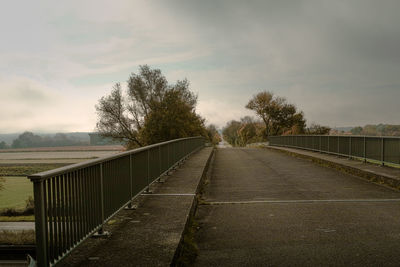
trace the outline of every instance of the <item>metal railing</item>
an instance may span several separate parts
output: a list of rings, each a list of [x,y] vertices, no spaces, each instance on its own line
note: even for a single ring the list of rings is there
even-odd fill
[[[28,177],[33,183],[34,187],[35,219],[37,262],[38,266],[53,266],[91,235],[102,230],[103,225],[114,215],[123,208],[131,203],[133,199],[147,189],[148,191],[149,186],[190,154],[204,146],[204,137],[194,137],[174,140],[120,153],[115,155],[68,166],[32,175]]]
[[[364,162],[368,161],[384,165],[386,164],[398,167],[400,164],[400,137],[387,137],[365,136],[342,136],[320,135],[291,135],[286,136],[273,136],[269,137],[271,146],[280,146],[298,148],[315,151],[344,156],[351,158],[356,158],[364,160]]]

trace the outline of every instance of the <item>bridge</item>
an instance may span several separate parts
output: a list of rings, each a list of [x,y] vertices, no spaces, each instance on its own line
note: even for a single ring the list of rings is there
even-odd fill
[[[49,204],[42,204],[42,220],[37,235],[46,246],[42,255],[38,246],[39,265],[44,266],[56,263],[62,266],[153,266],[180,265],[209,266],[374,266],[398,266],[400,261],[400,193],[398,189],[400,178],[400,170],[363,162],[369,160],[370,147],[368,139],[344,142],[345,138],[329,140],[338,151],[324,151],[332,154],[322,154],[324,145],[322,138],[314,137],[315,141],[309,142],[298,138],[302,141],[271,140],[272,147],[262,148],[202,148],[204,143],[199,138],[166,143],[124,155],[126,163],[119,157],[119,166],[110,167],[109,159],[98,162],[97,172],[103,180],[114,169],[127,179],[123,181],[129,185],[124,190],[119,187],[120,196],[104,215],[101,211],[102,203],[108,203],[99,196],[97,204],[89,199],[90,207],[100,209],[94,212],[96,218],[90,218],[92,213],[83,204],[84,212],[75,217],[69,213],[80,209],[82,202],[71,210],[57,206],[49,212]],[[386,163],[384,154],[390,152],[390,163],[395,165],[393,153],[400,157],[400,148],[385,147],[400,144],[379,139],[377,147],[381,148],[380,163]],[[59,204],[76,199],[76,195],[64,196],[57,200],[58,193],[49,193],[53,185],[52,180],[49,185],[41,187],[49,191],[35,191],[35,195],[49,196],[49,200]],[[65,186],[64,191],[55,181],[55,188],[65,192],[74,192],[67,182],[71,174],[60,173],[31,177],[35,181],[43,181],[44,177],[63,177]],[[138,175],[147,178],[136,189],[130,179],[135,166],[146,166]],[[86,239],[95,232],[103,234],[108,227],[112,233],[109,237],[97,239]],[[363,161],[348,160],[359,156],[360,151],[351,147],[364,146]],[[95,181],[96,170],[83,173]],[[157,162],[157,170],[151,175],[151,162]],[[95,196],[95,190],[86,185],[86,191]],[[344,143],[350,148],[344,153],[340,153]],[[134,160],[135,153],[142,154],[141,159]],[[72,177],[77,181],[78,174],[75,168]],[[299,150],[301,144],[309,150]],[[99,185],[99,189],[102,193],[106,188]],[[104,167],[109,171],[102,174]],[[121,210],[126,206],[131,210]],[[67,233],[75,234],[70,238]],[[88,220],[91,224],[82,223]]]

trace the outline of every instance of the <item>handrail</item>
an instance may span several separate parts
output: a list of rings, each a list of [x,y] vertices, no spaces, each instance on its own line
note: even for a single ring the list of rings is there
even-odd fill
[[[397,167],[400,166],[400,137],[365,136],[341,135],[288,135],[286,136],[273,136],[269,137],[270,141],[270,145],[275,146],[291,147],[320,152],[353,158],[361,159],[365,162],[369,161],[374,163],[378,163],[382,165],[389,164]]]
[[[182,138],[163,142],[159,143],[122,152],[116,154],[82,162],[73,164],[66,166],[38,173],[28,176],[31,181],[34,181],[40,179],[45,179],[52,176],[60,175],[66,172],[86,167],[92,166],[96,164],[111,160],[117,158],[127,155],[132,154],[140,153],[140,152],[151,148],[160,146],[179,141],[180,140],[186,140],[200,138],[198,137],[191,137],[187,138]]]
[[[204,146],[205,141],[203,137],[193,137],[173,140],[136,149],[101,158],[27,176],[33,183],[34,189],[37,266],[54,266],[87,238],[96,232],[102,232],[103,225],[113,216],[124,207],[131,204],[132,200],[146,190],[163,175],[167,173],[189,155]]]

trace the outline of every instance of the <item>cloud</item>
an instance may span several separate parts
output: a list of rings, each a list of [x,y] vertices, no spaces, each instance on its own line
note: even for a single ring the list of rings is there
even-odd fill
[[[383,122],[398,123],[398,105],[400,81],[400,32],[398,11],[400,7],[399,1],[324,1],[302,0],[289,2],[256,0],[250,3],[237,0],[227,1],[118,1],[111,4],[107,1],[83,1],[56,2],[47,0],[36,3],[24,3],[24,9],[19,2],[8,1],[0,11],[0,31],[4,42],[0,42],[0,112],[0,131],[27,128],[93,129],[96,121],[94,106],[99,98],[109,92],[113,82],[125,82],[131,72],[136,72],[139,64],[148,64],[162,70],[170,82],[187,77],[193,89],[199,96],[198,110],[210,122],[223,126],[226,121],[252,114],[243,107],[257,91],[270,90],[286,98],[305,112],[308,121],[334,126]]]
[[[254,116],[254,114],[248,110],[245,109],[244,106],[236,105],[233,106],[221,99],[222,100],[215,99],[204,101],[200,100],[198,103],[198,107],[197,110],[202,117],[206,118],[206,124],[213,124],[220,128],[224,127],[227,122],[231,120],[238,120],[243,117],[247,115]]]
[[[0,79],[0,132],[5,133],[21,132],[26,130],[44,132],[48,131],[52,132],[67,131],[94,131],[96,116],[94,107],[98,99],[90,93],[89,87],[81,88],[81,93],[74,93],[72,88],[64,88],[64,90],[58,90],[38,81],[22,77],[15,76]],[[103,92],[107,92],[107,88],[103,88]]]

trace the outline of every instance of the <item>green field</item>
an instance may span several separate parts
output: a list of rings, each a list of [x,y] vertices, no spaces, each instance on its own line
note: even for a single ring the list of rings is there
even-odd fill
[[[29,196],[33,196],[33,184],[25,177],[4,177],[4,188],[0,192],[0,210],[7,208],[24,209],[26,204],[25,201]]]
[[[60,163],[62,164],[0,164],[0,177],[9,176],[26,176],[37,173],[57,168],[62,167],[67,165],[68,164],[64,164]]]
[[[87,147],[65,147],[43,148],[33,148],[25,150],[15,149],[4,150],[0,151],[0,177],[4,177],[4,189],[0,190],[0,211],[7,208],[24,209],[26,205],[25,201],[29,196],[33,196],[33,184],[25,176],[49,170],[76,163],[96,158],[112,155],[122,150],[122,146],[100,147],[89,146]]]

